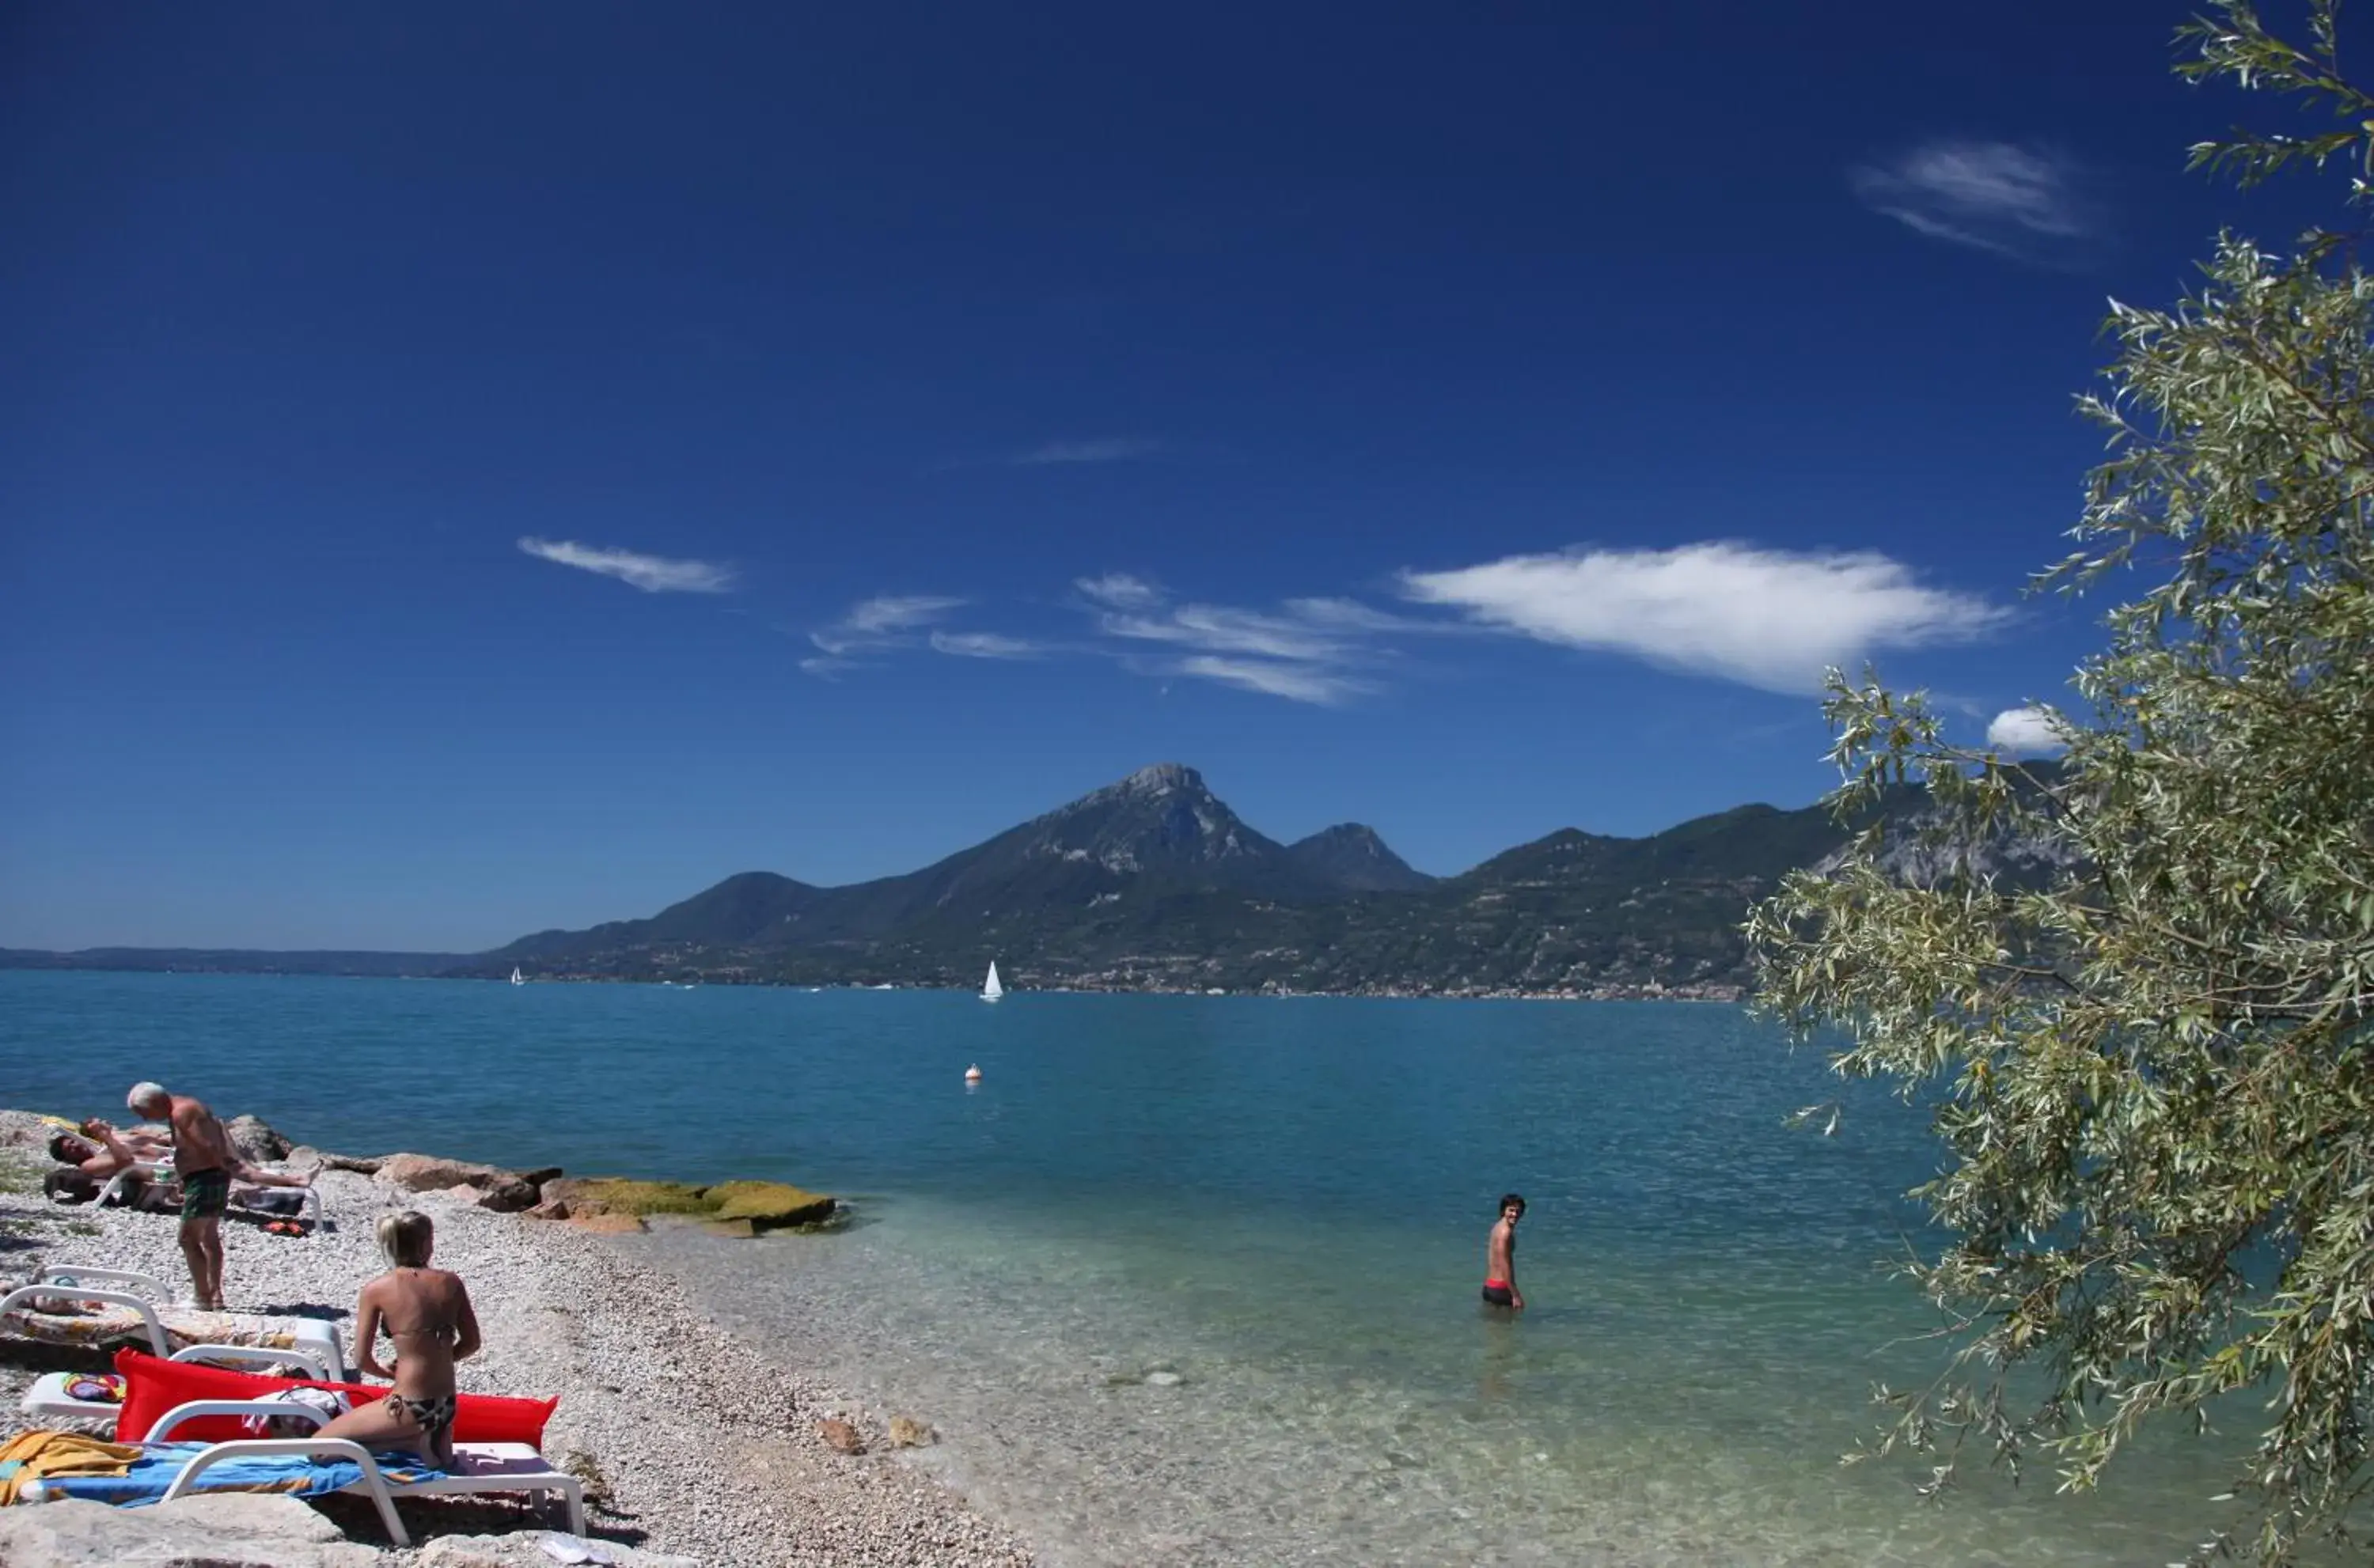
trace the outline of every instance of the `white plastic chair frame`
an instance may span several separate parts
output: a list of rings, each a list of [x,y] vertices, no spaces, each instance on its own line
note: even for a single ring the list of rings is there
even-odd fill
[[[374,1457],[357,1442],[319,1436],[229,1441],[212,1445],[192,1457],[160,1499],[168,1503],[193,1492],[194,1479],[216,1464],[239,1458],[283,1455],[346,1458],[359,1465],[361,1479],[342,1491],[360,1490],[370,1496],[393,1543],[400,1548],[412,1544],[394,1506],[394,1498],[511,1492],[558,1492],[567,1504],[570,1533],[583,1538],[586,1530],[582,1482],[578,1479],[551,1469],[547,1460],[545,1471],[528,1473],[443,1474],[435,1480],[407,1484],[389,1481]],[[151,1429],[145,1442],[160,1444],[182,1422],[205,1416],[233,1415],[310,1420],[317,1429],[327,1420],[318,1411],[299,1404],[279,1401],[199,1400],[173,1407]],[[479,1445],[459,1445],[456,1460],[472,1456]],[[521,1451],[534,1454],[527,1445],[516,1445]]]
[[[167,1164],[138,1162],[113,1174],[101,1188],[97,1201],[109,1205],[119,1199],[128,1179],[135,1176],[149,1181],[161,1182],[175,1179],[174,1168]],[[323,1211],[318,1191],[309,1187],[264,1189],[294,1191],[301,1194],[300,1212],[316,1229],[323,1223]],[[251,1206],[234,1201],[234,1206],[244,1208]],[[240,1186],[234,1177],[234,1190]]]
[[[334,1324],[323,1323],[321,1339],[283,1349],[220,1344],[196,1344],[173,1352],[153,1301],[131,1289],[109,1289],[106,1285],[144,1286],[158,1296],[165,1293],[165,1287],[152,1277],[139,1272],[76,1265],[52,1265],[42,1268],[39,1281],[0,1296],[0,1318],[25,1304],[45,1300],[90,1301],[133,1307],[138,1314],[152,1353],[164,1360],[264,1366],[292,1363],[311,1369],[320,1381],[346,1381],[348,1375],[342,1342]]]
[[[146,1297],[126,1292],[92,1288],[78,1284],[52,1281],[23,1286],[0,1297],[0,1319],[19,1307],[34,1302],[53,1299],[69,1302],[89,1301],[129,1306],[137,1311],[153,1353],[161,1359],[171,1359],[172,1352],[154,1305]]]

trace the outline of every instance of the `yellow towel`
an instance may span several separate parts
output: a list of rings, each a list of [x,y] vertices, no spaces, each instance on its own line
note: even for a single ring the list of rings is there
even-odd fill
[[[31,1430],[0,1445],[0,1505],[14,1504],[24,1484],[49,1477],[128,1474],[132,1463],[143,1456],[138,1446],[108,1443],[81,1434]]]

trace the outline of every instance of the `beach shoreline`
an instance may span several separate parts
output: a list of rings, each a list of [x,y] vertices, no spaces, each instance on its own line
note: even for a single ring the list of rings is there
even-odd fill
[[[322,1168],[317,1179],[330,1227],[296,1238],[237,1222],[225,1225],[225,1283],[231,1308],[335,1318],[352,1357],[352,1302],[361,1283],[383,1269],[371,1232],[380,1213],[413,1208],[437,1224],[436,1262],[465,1280],[484,1329],[485,1350],[459,1368],[463,1391],[560,1398],[543,1448],[549,1459],[602,1478],[590,1527],[595,1539],[721,1568],[844,1564],[1013,1568],[1037,1561],[1013,1531],[980,1514],[938,1476],[899,1457],[888,1437],[894,1414],[930,1423],[933,1412],[870,1409],[799,1365],[796,1348],[732,1333],[702,1312],[678,1274],[579,1226],[479,1208],[471,1188],[413,1192],[358,1171]],[[20,1178],[40,1161],[47,1130],[29,1114],[0,1111],[0,1158],[13,1158],[20,1176],[0,1197],[0,1290],[56,1261],[138,1270],[177,1286],[184,1281],[172,1216],[51,1202]],[[441,1501],[404,1505],[417,1543],[450,1535],[549,1526],[550,1519]],[[69,1363],[20,1340],[0,1340],[0,1423],[10,1435],[39,1423],[17,1407],[37,1370]],[[840,1453],[818,1434],[826,1421],[847,1422],[864,1441],[864,1454]],[[353,1539],[385,1547],[371,1515],[334,1512]],[[310,1151],[297,1151],[288,1168],[307,1169]],[[417,1555],[387,1550],[390,1562]]]

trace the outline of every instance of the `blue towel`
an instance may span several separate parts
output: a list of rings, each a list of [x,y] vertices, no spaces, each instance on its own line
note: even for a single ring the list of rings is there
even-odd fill
[[[255,1492],[310,1497],[334,1492],[361,1480],[361,1467],[350,1459],[291,1455],[241,1457],[210,1466],[200,1477],[193,1492]],[[210,1445],[205,1443],[169,1443],[144,1445],[146,1452],[124,1475],[58,1478],[44,1482],[53,1494],[125,1506],[142,1506],[159,1502],[192,1457]],[[404,1486],[440,1477],[443,1473],[394,1455],[377,1455],[381,1469],[391,1482]]]

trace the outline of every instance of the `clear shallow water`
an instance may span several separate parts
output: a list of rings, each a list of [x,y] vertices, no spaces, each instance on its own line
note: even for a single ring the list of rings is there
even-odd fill
[[[2214,1520],[2227,1472],[2213,1453],[2170,1439],[2136,1455],[2107,1495],[2067,1500],[1981,1475],[1942,1510],[1911,1500],[1912,1465],[1839,1469],[1835,1457],[1871,1430],[1870,1384],[1913,1381],[1930,1361],[1897,1340],[1930,1320],[1877,1267],[1914,1219],[1896,1198],[1933,1159],[1917,1117],[1869,1086],[1845,1085],[1724,1007],[1017,996],[993,1008],[963,995],[0,972],[0,1104],[104,1114],[144,1075],[351,1152],[405,1147],[506,1163],[697,1178],[767,1175],[856,1196],[866,1222],[842,1235],[735,1244],[664,1232],[636,1244],[690,1270],[720,1316],[775,1337],[871,1401],[931,1418],[949,1437],[927,1457],[1063,1562],[1379,1562],[2123,1564],[2168,1562]],[[1504,1188],[1529,1197],[1519,1269],[1532,1308],[1518,1324],[1487,1321],[1475,1305],[1485,1230]],[[1783,1129],[1788,1109],[1844,1094],[1836,1138]]]

